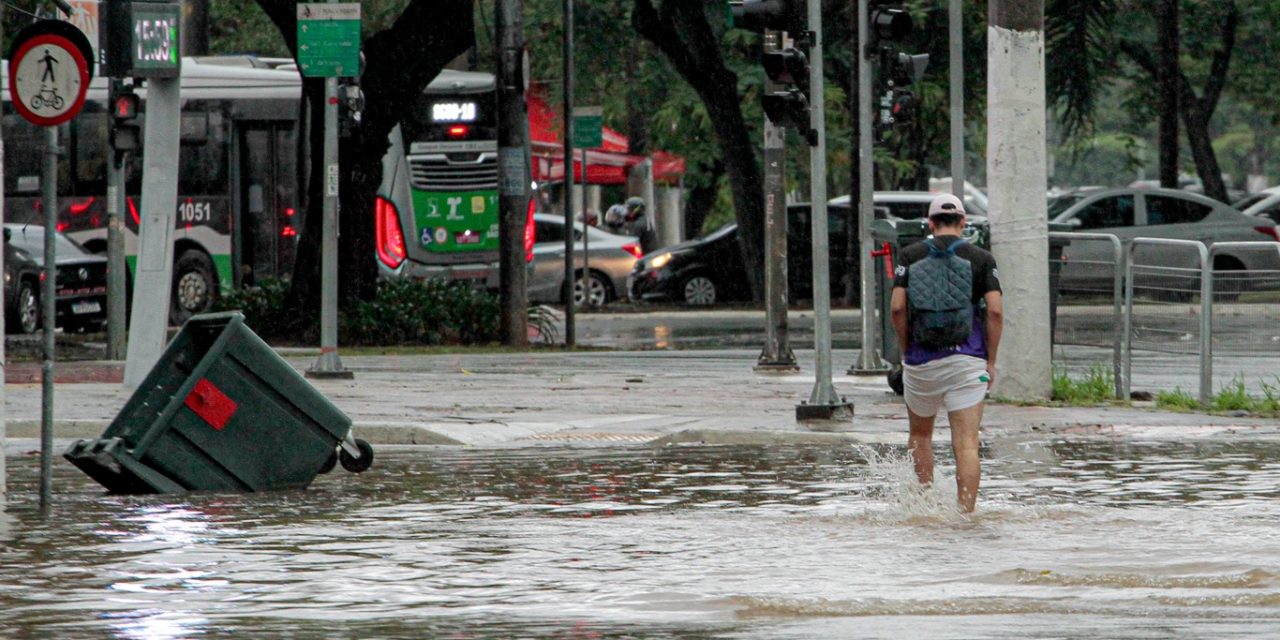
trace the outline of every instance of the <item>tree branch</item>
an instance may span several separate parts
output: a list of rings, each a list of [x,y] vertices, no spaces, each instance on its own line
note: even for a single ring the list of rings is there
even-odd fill
[[[1200,99],[1200,107],[1206,113],[1211,113],[1215,108],[1227,81],[1228,71],[1235,44],[1239,19],[1238,7],[1231,1],[1227,15],[1223,17],[1222,28],[1222,48],[1215,52],[1208,77]]]

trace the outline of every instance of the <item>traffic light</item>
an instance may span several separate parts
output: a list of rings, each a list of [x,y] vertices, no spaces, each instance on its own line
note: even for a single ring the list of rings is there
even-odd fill
[[[733,21],[731,26],[761,33],[766,29],[786,31],[798,36],[807,30],[807,9],[806,0],[737,0],[728,2]]]
[[[139,111],[139,96],[130,89],[124,89],[114,94],[111,98],[112,120],[112,127],[110,131],[110,146],[118,153],[139,151],[141,146],[140,135],[140,129],[136,122]]]
[[[913,31],[914,23],[909,14],[902,5],[877,5],[870,8],[869,29],[873,46],[878,44],[880,40],[897,41],[904,39]]]
[[[807,94],[808,86],[809,62],[804,52],[793,45],[780,50],[764,52],[762,61],[764,69],[771,83],[762,98],[762,106],[767,118],[779,127],[791,128],[801,133],[811,146],[817,144],[817,135],[810,125],[810,107]]]
[[[905,88],[922,80],[929,62],[929,54],[914,54],[901,51],[902,43],[914,32],[914,22],[905,7],[898,2],[880,0],[874,2],[869,11],[870,50],[876,52],[879,66],[878,75],[880,88],[878,128],[884,136],[889,126],[911,120],[917,109],[917,99]]]

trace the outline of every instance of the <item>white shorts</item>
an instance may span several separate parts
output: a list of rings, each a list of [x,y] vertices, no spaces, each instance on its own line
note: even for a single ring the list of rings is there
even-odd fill
[[[987,362],[983,359],[966,355],[952,355],[920,365],[905,365],[903,378],[904,388],[904,398],[909,409],[918,416],[933,417],[944,407],[949,412],[969,408],[983,402],[989,386],[984,379],[987,375]]]

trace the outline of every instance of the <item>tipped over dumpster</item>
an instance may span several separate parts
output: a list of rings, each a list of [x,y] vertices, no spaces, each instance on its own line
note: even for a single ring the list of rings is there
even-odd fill
[[[185,324],[118,415],[98,439],[76,441],[63,456],[111,492],[120,494],[175,493],[194,491],[257,491],[306,488],[319,473],[331,471],[339,462],[348,471],[360,473],[371,466],[374,452],[368,443],[353,437],[350,420],[246,325],[240,312],[195,315]]]

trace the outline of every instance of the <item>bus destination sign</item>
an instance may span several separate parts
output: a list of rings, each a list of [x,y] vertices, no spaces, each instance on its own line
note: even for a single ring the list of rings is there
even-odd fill
[[[181,68],[181,5],[177,2],[159,2],[135,0],[128,2],[108,2],[104,4],[99,32],[106,37],[104,61],[107,76],[114,77],[157,78],[177,78]]]

